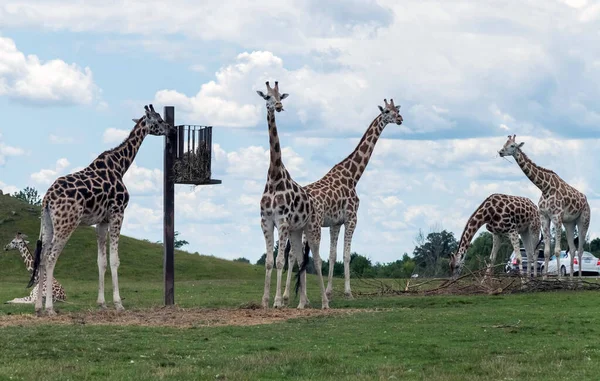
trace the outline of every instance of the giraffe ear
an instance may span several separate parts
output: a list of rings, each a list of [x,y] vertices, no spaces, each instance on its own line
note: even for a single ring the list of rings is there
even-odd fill
[[[258,95],[262,97],[263,99],[267,99],[267,97],[262,91],[258,90],[256,91]]]
[[[378,107],[380,111],[381,112],[385,111],[384,110],[382,106],[378,105]]]
[[[280,96],[280,100],[282,100],[288,97],[290,95],[287,93],[285,93]]]
[[[520,148],[526,143],[522,142],[517,146]]]
[[[31,243],[30,242],[26,240],[24,242],[27,244]]]
[[[138,118],[139,119],[133,118],[132,121],[137,124],[138,122],[139,124],[140,119]]]

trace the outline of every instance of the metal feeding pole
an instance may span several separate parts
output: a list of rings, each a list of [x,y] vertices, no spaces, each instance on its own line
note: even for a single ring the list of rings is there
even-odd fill
[[[164,219],[163,223],[164,229],[163,245],[164,247],[164,305],[174,305],[174,235],[175,231],[174,226],[175,192],[174,169],[174,165],[177,143],[177,133],[174,129],[171,133],[165,136],[164,159],[164,189],[163,187]],[[173,106],[164,106],[164,121],[170,125],[175,127],[175,111]]]
[[[212,131],[212,126],[183,125],[175,126],[175,111],[173,106],[166,106],[163,113],[165,122],[175,127],[172,132],[165,137],[164,160],[164,184],[163,207],[164,217],[163,223],[164,229],[163,241],[164,253],[164,304],[168,306],[174,305],[174,262],[175,240],[174,215],[175,209],[175,184],[185,184],[197,186],[202,185],[211,185],[222,184],[221,180],[211,179]],[[185,151],[185,141],[187,141],[187,151]]]

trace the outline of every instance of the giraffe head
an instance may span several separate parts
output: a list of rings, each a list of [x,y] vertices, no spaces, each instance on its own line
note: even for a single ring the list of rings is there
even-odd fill
[[[275,81],[275,86],[272,88],[267,80],[266,84],[267,90],[266,94],[259,90],[257,91],[258,95],[262,97],[266,102],[266,107],[271,110],[274,109],[278,112],[284,111],[281,101],[290,95],[286,93],[280,94],[278,86],[278,81]]]
[[[5,251],[11,250],[14,249],[18,249],[25,245],[29,243],[29,242],[25,240],[27,237],[26,235],[19,232],[17,232],[15,236],[11,242],[5,246]]]
[[[467,247],[460,247],[457,252],[450,255],[449,262],[450,271],[452,278],[456,278],[460,273],[464,264],[464,255]]]
[[[165,122],[162,118],[159,113],[155,111],[152,104],[144,106],[145,111],[144,120],[149,131],[149,134],[157,136],[166,135],[171,131],[174,127]],[[139,123],[142,119],[132,119],[135,123]]]
[[[524,142],[518,143],[516,141],[516,135],[509,135],[507,141],[504,145],[501,150],[497,151],[501,157],[510,156],[514,156],[520,149],[524,144]]]
[[[389,104],[386,98],[384,101],[385,107],[379,106],[378,107],[382,114],[383,121],[387,124],[391,123],[395,123],[398,125],[402,125],[403,119],[399,111],[401,106],[395,106],[393,99],[390,100]]]

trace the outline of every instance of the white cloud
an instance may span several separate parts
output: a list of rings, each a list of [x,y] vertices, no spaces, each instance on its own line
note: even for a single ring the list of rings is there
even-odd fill
[[[129,192],[133,195],[150,193],[154,194],[162,192],[163,182],[163,171],[159,169],[151,169],[138,166],[135,160],[123,177],[123,180]]]
[[[8,145],[2,140],[2,135],[0,132],[0,166],[3,166],[6,162],[6,158],[9,157],[14,157],[24,155],[25,151],[23,149],[16,147]]]
[[[38,184],[42,186],[48,187],[58,177],[66,174],[66,170],[70,165],[69,161],[65,158],[61,158],[57,160],[57,161],[54,169],[43,169],[30,175],[31,180]]]
[[[53,134],[49,134],[49,139],[50,143],[55,144],[72,144],[76,141],[73,137],[67,136],[60,136]]]
[[[103,142],[106,143],[121,143],[124,139],[128,137],[131,131],[129,130],[119,129],[113,128],[110,128],[106,129],[103,135]]]
[[[15,186],[6,184],[1,181],[0,182],[0,189],[2,192],[2,193],[6,195],[6,194],[11,195],[20,190]]]
[[[94,82],[90,67],[81,68],[75,64],[69,64],[59,59],[55,59],[43,62],[35,55],[26,55],[18,50],[13,40],[8,38],[0,37],[0,96],[4,95],[19,101],[38,104],[90,104],[95,98],[99,89]]]

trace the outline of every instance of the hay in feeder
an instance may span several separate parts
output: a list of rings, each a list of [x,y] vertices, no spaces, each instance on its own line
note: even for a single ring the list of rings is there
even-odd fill
[[[174,168],[175,182],[182,183],[200,183],[209,181],[211,177],[211,170],[210,166],[211,160],[211,151],[209,146],[205,142],[201,142],[195,152],[191,151],[185,152],[182,157],[175,160]]]

